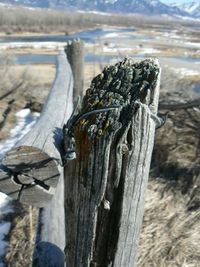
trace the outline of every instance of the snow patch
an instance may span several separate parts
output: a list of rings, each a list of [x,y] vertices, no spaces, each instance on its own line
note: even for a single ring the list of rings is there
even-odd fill
[[[4,155],[4,154],[12,148],[25,134],[29,132],[32,127],[35,123],[40,114],[36,112],[35,113],[31,113],[30,109],[24,109],[16,113],[17,123],[15,127],[10,131],[10,139],[9,139],[4,142],[0,142],[0,160]]]
[[[40,114],[36,112],[35,113],[31,113],[30,109],[22,109],[22,110],[16,113],[17,122],[15,127],[10,131],[10,138],[4,142],[0,142],[0,158],[1,160],[4,155],[4,154],[12,148],[26,133],[28,133],[33,126],[37,120]],[[10,232],[11,223],[9,222],[2,221],[0,224],[0,259],[4,256],[6,251],[6,247],[8,246],[8,243],[4,240],[6,235]],[[0,216],[6,215],[7,214],[11,212],[13,212],[13,210],[10,204],[10,198],[5,195],[6,194],[0,193]],[[0,263],[0,267],[4,267],[5,266],[1,261]]]
[[[109,33],[104,36],[106,38],[114,38],[119,36],[119,34],[117,33],[112,32],[114,33]]]
[[[191,47],[195,47],[200,48],[200,43],[189,42],[185,42],[184,44],[189,45]]]
[[[108,46],[110,47],[104,46],[103,48],[103,52],[106,53],[117,53],[127,51],[133,51],[133,49],[132,48],[120,47],[114,47],[110,46],[112,47]]]
[[[6,249],[6,248],[8,244],[5,240],[4,242],[5,237],[9,232],[10,231],[11,223],[9,222],[3,222],[1,223],[0,224],[0,257],[3,257],[5,255]]]
[[[65,46],[65,43],[61,42],[9,42],[7,43],[1,43],[0,50],[12,49],[19,48],[42,48],[55,49],[55,48],[60,50],[61,49]]]
[[[7,196],[4,194],[0,192],[0,210],[6,203],[7,205],[8,199],[7,201]]]
[[[87,9],[87,11],[81,10],[77,10],[78,13],[83,13],[87,14],[90,13],[99,15],[110,16],[114,14],[107,12],[96,11],[92,10],[88,11]]]
[[[152,48],[143,48],[140,50],[140,54],[151,54],[160,53],[160,51],[156,49]]]
[[[173,68],[171,69],[175,71],[174,72],[182,76],[182,77],[189,76],[199,75],[199,73],[200,72],[196,71],[190,69],[184,68]]]

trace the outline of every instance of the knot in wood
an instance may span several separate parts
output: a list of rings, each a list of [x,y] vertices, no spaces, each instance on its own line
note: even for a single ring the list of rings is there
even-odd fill
[[[129,148],[127,144],[122,144],[121,147],[122,154],[128,154],[129,150]]]

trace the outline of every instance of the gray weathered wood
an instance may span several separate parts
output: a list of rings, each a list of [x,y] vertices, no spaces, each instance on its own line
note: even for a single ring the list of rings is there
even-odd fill
[[[19,192],[22,186],[14,182],[13,178],[15,178],[11,175],[10,175],[4,167],[4,166],[1,165],[0,168],[0,191],[6,194],[10,197],[17,200]]]
[[[63,267],[65,266],[64,261],[65,236],[64,234],[65,230],[65,223],[64,204],[63,206],[64,198],[64,191],[63,178],[62,176],[60,180],[59,180],[55,195],[49,204],[44,208],[40,209],[38,225],[37,235],[35,248],[33,256],[33,262],[32,266],[35,267],[51,267],[49,266]]]
[[[66,225],[66,246],[65,250],[67,267],[134,267],[136,263],[136,256],[139,233],[142,223],[144,200],[144,194],[148,179],[152,151],[154,142],[155,126],[158,103],[160,76],[160,69],[157,61],[147,60],[137,63],[126,59],[122,62],[107,68],[92,81],[91,87],[87,91],[82,104],[82,108],[74,118],[74,125],[70,130],[74,135],[76,143],[76,160],[69,162],[65,170],[65,203]]]
[[[3,164],[13,175],[13,181],[16,188],[16,184],[20,184],[20,187],[15,195],[23,203],[42,207],[50,202],[56,190],[57,185],[62,172],[62,168],[60,165],[62,162],[61,156],[62,148],[62,129],[63,125],[69,117],[72,107],[72,99],[73,79],[71,69],[64,52],[61,52],[58,57],[57,74],[41,115],[38,121],[28,134],[23,137],[11,151],[9,151],[3,160]],[[9,187],[6,190],[2,189],[2,191],[14,197],[12,185],[9,193]]]
[[[57,186],[56,191],[51,201],[46,207],[41,209],[40,211],[38,227],[36,245],[33,257],[33,267],[49,267],[53,266],[60,267],[64,267],[64,253],[63,253],[65,246],[65,230],[64,197],[64,187],[63,172],[62,172]],[[61,64],[59,70],[64,76],[61,85],[63,89],[64,87],[63,95],[59,97],[65,99],[66,103],[65,108],[65,118],[63,118],[63,122],[67,121],[72,112],[73,92],[73,86],[68,87],[69,80],[68,79],[72,76],[68,76],[67,73],[69,69],[69,66],[64,55],[63,56],[64,64]],[[62,111],[64,110],[59,109],[60,115],[58,116],[62,116]]]
[[[65,51],[67,55],[67,57],[71,66],[74,79],[74,93],[73,91],[74,105],[77,97],[77,96],[81,96],[83,95],[84,77],[84,42],[78,39],[78,40],[69,41],[65,48]]]

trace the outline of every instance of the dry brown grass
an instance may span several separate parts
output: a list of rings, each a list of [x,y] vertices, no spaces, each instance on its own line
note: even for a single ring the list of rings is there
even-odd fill
[[[49,64],[45,65],[28,65],[30,66],[17,65],[14,63],[14,59],[9,52],[8,54],[0,55],[0,59],[2,63],[0,66],[0,118],[0,141],[8,137],[10,131],[13,127],[15,123],[15,113],[21,109],[27,106],[36,111],[41,111],[42,106],[47,96],[54,78],[55,74],[55,67]],[[8,114],[5,116],[5,112]]]
[[[13,226],[11,232],[9,246],[6,256],[5,260],[6,264],[7,267],[26,267],[31,266],[32,260],[32,256],[36,235],[35,237],[36,232],[35,230],[37,225],[38,215],[38,210],[35,208],[29,207],[31,208],[25,207],[23,207],[24,211],[20,215],[16,216],[12,224]]]
[[[168,119],[165,125],[156,132],[156,138],[153,155],[151,174],[151,178],[149,182],[146,196],[144,220],[140,238],[138,267],[200,267],[200,147],[199,143],[200,137],[200,112],[199,108],[191,108],[186,110],[180,110],[170,111]],[[183,91],[179,96],[179,102],[181,97],[187,98]],[[169,97],[165,91],[161,98]]]
[[[158,179],[159,180],[150,180],[146,196],[145,211],[143,226],[140,238],[138,265],[138,267],[199,267],[200,259],[200,210],[196,211],[188,211],[187,208],[188,196],[180,193],[174,188],[172,184]]]

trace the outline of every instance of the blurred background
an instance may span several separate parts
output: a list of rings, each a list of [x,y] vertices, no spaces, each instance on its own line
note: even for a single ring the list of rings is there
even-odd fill
[[[147,58],[158,58],[162,69],[159,113],[163,115],[168,113],[168,118],[164,126],[157,130],[151,170],[146,199],[145,213],[139,248],[138,267],[196,267],[200,266],[200,163],[200,36],[200,1],[136,0],[99,0],[95,1],[73,0],[0,0],[0,157],[14,145],[32,126],[36,122],[55,76],[56,66],[56,56],[64,47],[69,40],[80,38],[85,42],[84,91],[88,88],[93,77],[100,73],[106,65],[113,64],[127,56],[137,60]],[[0,267],[7,266],[30,266],[37,219],[37,209],[23,206],[8,199],[5,195],[0,194]]]

